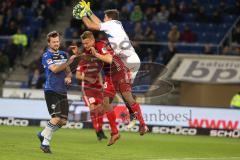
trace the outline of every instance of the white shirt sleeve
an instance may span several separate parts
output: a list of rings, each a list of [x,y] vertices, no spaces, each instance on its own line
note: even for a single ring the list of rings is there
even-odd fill
[[[101,23],[100,24],[100,31],[108,31],[111,27],[111,23],[107,22],[103,22]]]

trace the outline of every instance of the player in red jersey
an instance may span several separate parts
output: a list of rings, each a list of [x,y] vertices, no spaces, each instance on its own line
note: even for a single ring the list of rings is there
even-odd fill
[[[108,44],[107,42],[95,42],[95,39],[92,32],[88,31],[87,31],[82,34],[82,39],[85,43],[84,45],[88,46],[88,48],[90,48],[92,54],[99,59],[104,62],[104,68],[103,66],[105,76],[105,80],[111,81],[113,86],[115,86],[108,89],[108,86],[105,86],[104,99],[104,104],[105,108],[109,109],[112,108],[110,104],[110,98],[115,96],[116,92],[119,92],[124,98],[131,107],[131,108],[135,113],[137,118],[140,123],[139,130],[140,135],[144,135],[147,131],[148,133],[148,128],[145,123],[143,119],[140,107],[133,97],[131,91],[131,80],[128,74],[128,70],[124,63],[119,56],[114,54],[114,52]],[[114,89],[115,90],[110,92],[108,91],[113,90],[114,87]],[[114,142],[114,137],[112,137],[112,138]]]
[[[85,95],[86,95],[90,96],[89,103],[90,101],[94,102],[94,101],[98,103],[99,104],[98,107],[99,107],[96,111],[98,115],[101,114],[101,108],[103,97],[103,90],[100,89],[99,82],[97,81],[100,81],[99,77],[99,67],[100,69],[103,63],[102,61],[99,62],[101,63],[96,63],[95,66],[98,70],[98,74],[96,74],[96,71],[93,75],[93,73],[90,74],[91,76],[87,78],[87,83],[91,82],[88,87],[87,89],[84,89]],[[109,146],[115,143],[120,137],[117,127],[116,122],[116,116],[114,112],[113,108],[106,108],[105,106],[104,111],[109,121],[110,126],[111,130],[111,137],[108,143],[108,147]],[[97,45],[102,42],[97,42],[95,45],[95,41],[92,41],[88,39],[86,39],[86,35],[84,33],[81,37],[83,46],[85,51],[85,52],[89,53],[91,51],[91,47]],[[74,54],[79,55],[79,52],[77,46],[71,46],[72,50]],[[78,79],[86,79],[86,75],[82,76],[81,74],[81,78],[79,75]],[[94,100],[90,97],[92,96],[93,97],[94,95]],[[85,65],[89,65],[90,62],[89,62]],[[77,70],[80,70],[81,72],[81,67]],[[94,85],[96,84],[96,81],[98,85]],[[95,83],[93,86],[92,83]],[[91,77],[94,75],[95,77]],[[97,68],[97,64],[98,64],[98,66]]]
[[[79,80],[81,80],[81,83],[83,95],[83,99],[85,103],[85,105],[89,107],[90,109],[90,115],[92,122],[94,128],[96,132],[98,140],[107,139],[102,129],[103,119],[103,108],[102,104],[103,94],[102,92],[103,88],[100,77],[101,65],[98,64],[99,60],[91,55],[92,54],[85,50],[82,56],[86,58],[84,59],[83,57],[80,61],[77,68],[76,77]]]

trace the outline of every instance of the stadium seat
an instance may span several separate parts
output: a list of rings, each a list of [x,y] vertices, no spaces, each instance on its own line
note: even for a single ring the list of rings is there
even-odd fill
[[[194,15],[192,14],[183,14],[183,17],[182,15],[184,22],[188,22],[186,23],[190,22],[194,22]]]
[[[189,46],[182,45],[178,45],[177,47],[176,45],[176,49],[178,53],[188,53],[190,50]]]
[[[124,28],[127,32],[131,32],[134,31],[134,26],[135,26],[134,22],[126,21],[122,21],[122,24]]]
[[[148,89],[152,86],[150,85],[143,85],[139,86],[134,86],[132,89],[133,92],[136,93],[144,93],[148,91]]]
[[[223,18],[225,23],[233,23],[236,19],[237,17],[233,15],[224,15]]]
[[[105,18],[104,17],[104,15],[103,11],[98,11],[94,13],[97,14],[95,15],[101,19]]]
[[[66,28],[65,31],[64,35],[65,37],[66,38],[72,38],[72,33],[75,31],[77,31],[77,29],[69,27],[70,28]]]

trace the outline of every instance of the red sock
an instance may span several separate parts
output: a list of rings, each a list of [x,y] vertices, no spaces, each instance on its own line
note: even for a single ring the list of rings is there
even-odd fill
[[[118,133],[118,131],[116,123],[116,116],[114,112],[115,111],[109,111],[111,112],[106,112],[107,118],[108,118],[112,133],[110,134],[113,135],[114,135]]]
[[[99,131],[98,122],[97,115],[95,111],[90,111],[90,115],[93,126],[97,133]]]
[[[141,126],[142,125],[145,125],[144,118],[143,120],[141,109],[139,104],[137,103],[135,103],[131,105],[132,111],[136,113],[136,117],[139,121]]]

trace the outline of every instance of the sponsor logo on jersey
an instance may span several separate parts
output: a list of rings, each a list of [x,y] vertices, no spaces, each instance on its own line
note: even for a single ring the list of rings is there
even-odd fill
[[[107,53],[107,48],[103,47],[105,48],[102,48],[102,51],[104,54]]]
[[[52,59],[48,59],[47,62],[48,66],[49,65],[53,63]]]

